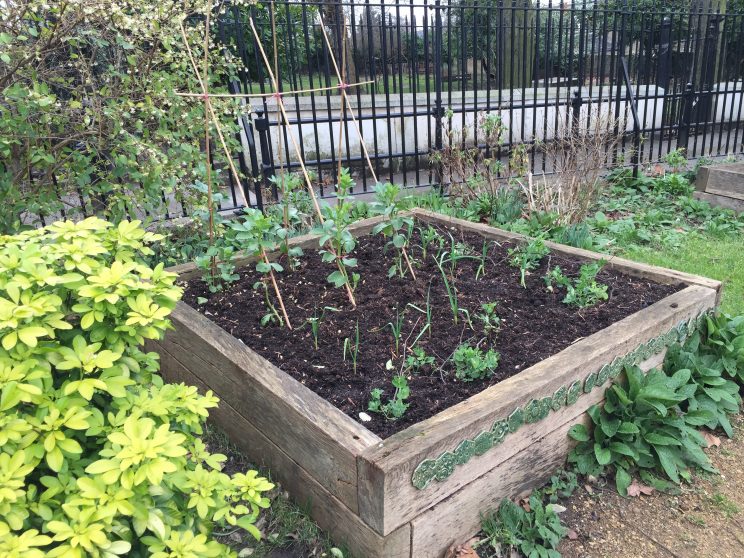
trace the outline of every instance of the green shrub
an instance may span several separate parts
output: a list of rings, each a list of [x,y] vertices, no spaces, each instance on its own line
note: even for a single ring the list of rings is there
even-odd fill
[[[594,425],[591,433],[582,423],[572,427],[569,435],[579,443],[569,456],[569,462],[575,463],[580,474],[600,475],[609,466],[615,467],[617,491],[625,495],[631,480],[631,473],[637,471],[644,473],[660,472],[676,483],[690,479],[690,467],[699,467],[712,472],[712,466],[701,448],[707,445],[697,428],[713,420],[712,413],[703,409],[682,413],[680,406],[696,393],[696,385],[690,382],[691,370],[682,369],[669,376],[657,369],[645,374],[637,367],[627,367],[626,371],[627,385],[615,384],[606,391],[604,404],[591,407],[588,412]]]
[[[140,261],[152,253],[148,245],[161,239],[139,228],[139,222],[122,222],[116,227],[93,217],[79,223],[59,222],[42,229],[0,238],[0,556],[101,557],[204,557],[230,554],[228,549],[211,538],[213,525],[238,525],[259,536],[253,524],[268,500],[261,495],[273,486],[254,472],[229,476],[219,470],[225,456],[209,454],[200,438],[203,422],[218,400],[210,392],[201,397],[194,387],[164,383],[158,375],[157,355],[140,349],[145,340],[160,338],[169,326],[167,317],[182,293],[172,273],[164,272],[162,264],[150,269]]]

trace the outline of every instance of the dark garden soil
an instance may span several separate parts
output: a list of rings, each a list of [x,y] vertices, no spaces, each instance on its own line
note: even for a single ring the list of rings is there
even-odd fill
[[[525,290],[519,285],[520,270],[509,265],[508,249],[514,245],[489,241],[484,273],[476,280],[484,240],[479,235],[438,228],[449,249],[450,234],[475,257],[459,261],[453,274],[459,305],[470,313],[473,330],[462,315],[455,325],[441,274],[432,258],[432,247],[424,260],[418,229],[414,232],[409,250],[416,263],[416,279],[387,276],[397,252],[381,236],[361,237],[356,250],[360,280],[355,293],[358,306],[352,309],[343,289],[335,289],[325,278],[336,267],[322,262],[316,250],[308,250],[296,269],[277,275],[294,331],[273,324],[263,328],[259,322],[266,313],[263,290],[251,288],[260,277],[252,267],[239,270],[241,279],[220,293],[210,294],[205,284],[199,279],[187,283],[184,300],[255,351],[358,421],[360,412],[368,412],[373,419],[363,425],[384,438],[429,417],[485,389],[558,352],[582,338],[592,334],[681,289],[682,285],[664,285],[621,274],[607,268],[601,271],[596,280],[609,286],[609,300],[586,310],[563,305],[563,289],[548,292],[543,277],[549,268],[559,265],[567,276],[577,277],[581,262],[551,253],[527,278]],[[408,410],[402,418],[393,422],[366,410],[372,388],[384,389],[383,403],[393,395],[392,376],[403,368],[412,344],[424,327],[427,292],[432,310],[432,328],[419,338],[417,345],[436,360],[418,374],[407,372],[411,393]],[[463,341],[500,352],[500,364],[491,378],[472,382],[455,379],[451,355]],[[481,310],[481,304],[495,301],[502,324],[498,333],[487,334],[476,316]],[[396,311],[404,316],[399,348],[395,346],[389,323],[396,321]],[[356,372],[348,350],[344,360],[344,342],[354,346],[357,324],[360,338]],[[309,320],[321,315],[317,350]],[[385,367],[392,359],[393,371]],[[200,296],[208,300],[199,304]]]

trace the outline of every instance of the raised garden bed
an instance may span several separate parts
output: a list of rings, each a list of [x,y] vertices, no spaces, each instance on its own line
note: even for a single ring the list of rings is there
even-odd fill
[[[357,254],[362,280],[356,291],[358,309],[350,310],[342,292],[324,284],[327,264],[315,262],[311,253],[297,272],[281,274],[282,288],[295,331],[258,325],[264,308],[250,287],[254,280],[250,271],[226,292],[206,297],[192,265],[175,269],[188,284],[185,299],[171,316],[176,329],[153,347],[161,354],[163,374],[171,381],[182,381],[213,391],[223,400],[213,418],[249,456],[268,466],[299,503],[306,503],[318,524],[360,557],[440,557],[449,545],[477,531],[481,512],[542,482],[563,462],[571,446],[566,434],[590,406],[601,400],[605,384],[620,374],[625,364],[635,363],[647,370],[661,361],[667,344],[684,338],[703,314],[716,305],[720,282],[613,258],[596,278],[610,287],[610,300],[580,311],[561,304],[563,294],[547,292],[542,277],[548,266],[559,265],[568,275],[575,274],[581,263],[600,259],[595,253],[547,243],[552,252],[527,279],[527,290],[519,286],[519,270],[508,266],[508,248],[522,241],[520,235],[415,209],[417,224],[430,225],[481,255],[484,238],[488,241],[485,275],[475,280],[481,258],[460,261],[456,275],[460,306],[472,317],[482,303],[495,302],[502,327],[492,334],[455,323],[437,267],[426,263],[417,268],[417,279],[386,277],[392,254],[385,256],[382,242],[372,237],[360,240]],[[391,423],[375,413],[366,426],[357,421],[375,387],[391,392],[387,361],[402,362],[402,350],[396,351],[388,323],[404,310],[402,343],[417,336],[423,325],[418,315],[428,296],[432,310],[432,335],[418,339],[437,364],[407,375],[411,389],[410,407],[402,418]],[[492,378],[471,382],[457,380],[451,370],[451,352],[468,336],[501,352],[500,363]],[[297,327],[326,306],[341,309],[324,315],[317,350],[311,329]],[[358,323],[361,341],[356,371],[343,350],[344,339],[354,339]],[[353,226],[354,235],[364,237],[379,220],[369,219]],[[308,248],[317,246],[317,237],[295,238],[294,243]]]

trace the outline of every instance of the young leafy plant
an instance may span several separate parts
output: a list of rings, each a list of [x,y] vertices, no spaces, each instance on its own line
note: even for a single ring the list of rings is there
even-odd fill
[[[556,550],[561,539],[569,532],[563,525],[552,504],[545,505],[540,491],[535,491],[529,497],[529,511],[508,499],[504,499],[497,510],[488,514],[483,518],[481,526],[485,537],[477,543],[478,547],[487,546],[499,556],[511,556],[514,549],[527,558],[560,558],[560,553]]]
[[[569,277],[565,276],[559,265],[552,269],[544,278],[549,291],[554,291],[554,283],[566,289],[566,295],[562,302],[566,304],[583,308],[592,306],[603,300],[608,300],[607,285],[596,282],[596,277],[605,262],[601,261],[589,264],[585,264],[580,267],[579,277],[572,281]]]
[[[384,416],[386,420],[396,420],[402,417],[410,405],[404,402],[410,395],[410,388],[407,380],[404,375],[396,375],[392,380],[392,384],[395,389],[393,397],[385,403],[382,403],[383,390],[378,388],[373,389],[370,393],[370,400],[368,404],[368,410],[376,413],[380,413]]]
[[[406,267],[414,280],[416,278],[407,249],[413,226],[413,219],[400,213],[401,208],[398,199],[400,192],[400,187],[391,183],[378,183],[374,188],[376,200],[371,204],[372,211],[376,214],[383,216],[384,220],[373,228],[373,234],[383,234],[395,248],[398,252],[397,262],[389,269],[388,276],[392,277],[397,272],[401,277],[405,276],[401,260],[405,261]]]
[[[437,250],[441,250],[444,245],[444,239],[435,228],[430,225],[428,225],[426,229],[420,228],[418,229],[421,243],[422,255],[422,259],[426,261],[430,246],[434,246]]]
[[[698,467],[708,471],[713,471],[710,461],[701,448],[707,445],[697,428],[710,422],[714,417],[710,411],[700,409],[683,413],[680,406],[696,393],[697,385],[690,383],[691,373],[688,369],[677,370],[671,377],[658,370],[652,370],[646,375],[637,367],[626,367],[626,384],[614,384],[606,391],[604,404],[591,407],[588,412],[594,425],[591,433],[582,423],[570,428],[569,435],[579,443],[569,456],[569,462],[576,464],[578,471],[583,474],[599,475],[609,467],[614,468],[617,491],[626,496],[632,473],[638,471],[644,480],[655,473],[661,473],[675,483],[690,479],[690,467]]]
[[[326,305],[319,314],[316,306],[312,317],[307,319],[306,323],[310,325],[315,350],[317,351],[319,347],[319,340],[320,326],[324,318],[327,311],[337,312],[340,310]]]
[[[711,420],[704,425],[711,430],[722,428],[728,437],[733,437],[734,431],[727,415],[738,414],[742,400],[739,394],[740,387],[734,380],[725,378],[727,374],[721,360],[714,355],[705,352],[702,348],[700,333],[696,332],[683,346],[675,345],[669,348],[665,358],[664,371],[671,375],[674,371],[685,369],[691,372],[690,383],[696,386],[695,392],[681,406],[683,411],[708,411],[711,415]]]
[[[270,180],[281,192],[277,204],[272,207],[277,207],[281,214],[281,226],[277,226],[276,233],[277,237],[280,241],[280,251],[286,256],[291,270],[295,269],[299,257],[303,255],[302,247],[289,247],[289,238],[301,227],[303,220],[297,207],[293,202],[296,197],[296,193],[303,188],[303,178],[298,174],[285,172],[283,168],[280,173],[273,176]]]
[[[242,247],[246,253],[257,257],[256,270],[270,280],[279,303],[284,321],[288,329],[292,328],[276,278],[275,273],[283,272],[283,267],[277,261],[270,261],[267,254],[278,249],[283,237],[280,231],[284,230],[258,209],[248,208],[245,213],[245,220],[231,223],[231,228],[235,234],[235,239]],[[267,288],[265,288],[266,299],[268,300]],[[268,307],[273,308],[270,302]],[[271,320],[265,318],[267,323]],[[276,313],[274,312],[268,315],[270,316]]]
[[[397,308],[395,318],[386,324],[387,327],[389,327],[393,336],[394,346],[394,354],[398,355],[400,348],[400,342],[402,334],[402,328],[404,323],[405,317],[405,310],[401,313]]]
[[[434,365],[435,361],[434,357],[427,354],[423,348],[419,347],[414,347],[411,354],[406,357],[405,364],[405,369],[414,374],[418,374],[423,370]]]
[[[354,185],[348,169],[342,169],[339,178],[336,194],[337,200],[334,205],[325,204],[322,210],[324,220],[318,231],[320,235],[319,242],[321,249],[320,253],[323,261],[330,263],[336,262],[337,270],[329,274],[327,278],[328,282],[338,288],[345,287],[351,305],[356,307],[356,302],[353,291],[358,281],[358,275],[353,273],[349,270],[357,266],[357,260],[348,255],[356,248],[356,240],[348,228],[353,220],[354,205],[350,200],[350,193]]]
[[[500,358],[500,354],[494,350],[490,349],[485,352],[476,346],[471,346],[465,342],[457,347],[453,354],[452,358],[455,368],[455,376],[462,381],[467,382],[491,377],[498,366]]]
[[[549,249],[545,245],[543,237],[537,237],[515,248],[509,249],[510,265],[520,269],[520,285],[526,289],[526,276],[528,272],[537,269],[542,259],[549,253]]]
[[[475,315],[475,317],[481,324],[485,333],[488,335],[499,332],[501,325],[501,318],[496,313],[497,302],[481,303],[481,312]]]
[[[194,261],[196,265],[202,272],[202,277],[210,292],[215,293],[221,291],[226,284],[230,284],[238,280],[239,276],[235,271],[235,266],[233,260],[235,252],[233,247],[225,243],[223,239],[217,239],[207,249],[204,254],[197,256]]]
[[[360,336],[359,323],[357,319],[355,330],[355,335],[353,341],[348,337],[344,339],[343,352],[343,357],[344,363],[347,359],[347,355],[352,359],[353,367],[353,371],[356,376],[357,365],[360,348]]]

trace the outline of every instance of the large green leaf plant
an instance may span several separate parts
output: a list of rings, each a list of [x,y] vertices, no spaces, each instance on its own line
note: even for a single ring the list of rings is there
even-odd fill
[[[116,226],[95,217],[77,223],[61,222],[13,236],[0,236],[0,556],[23,558],[150,556],[192,558],[231,555],[231,551],[211,536],[216,525],[241,527],[258,536],[254,523],[261,509],[269,505],[264,493],[273,486],[254,471],[230,476],[220,471],[225,456],[209,453],[200,437],[209,410],[218,404],[213,394],[199,395],[195,387],[165,383],[157,374],[157,355],[142,350],[145,339],[159,339],[170,326],[167,317],[182,294],[173,274],[141,263],[160,236],[141,230],[139,223],[125,221]]]

